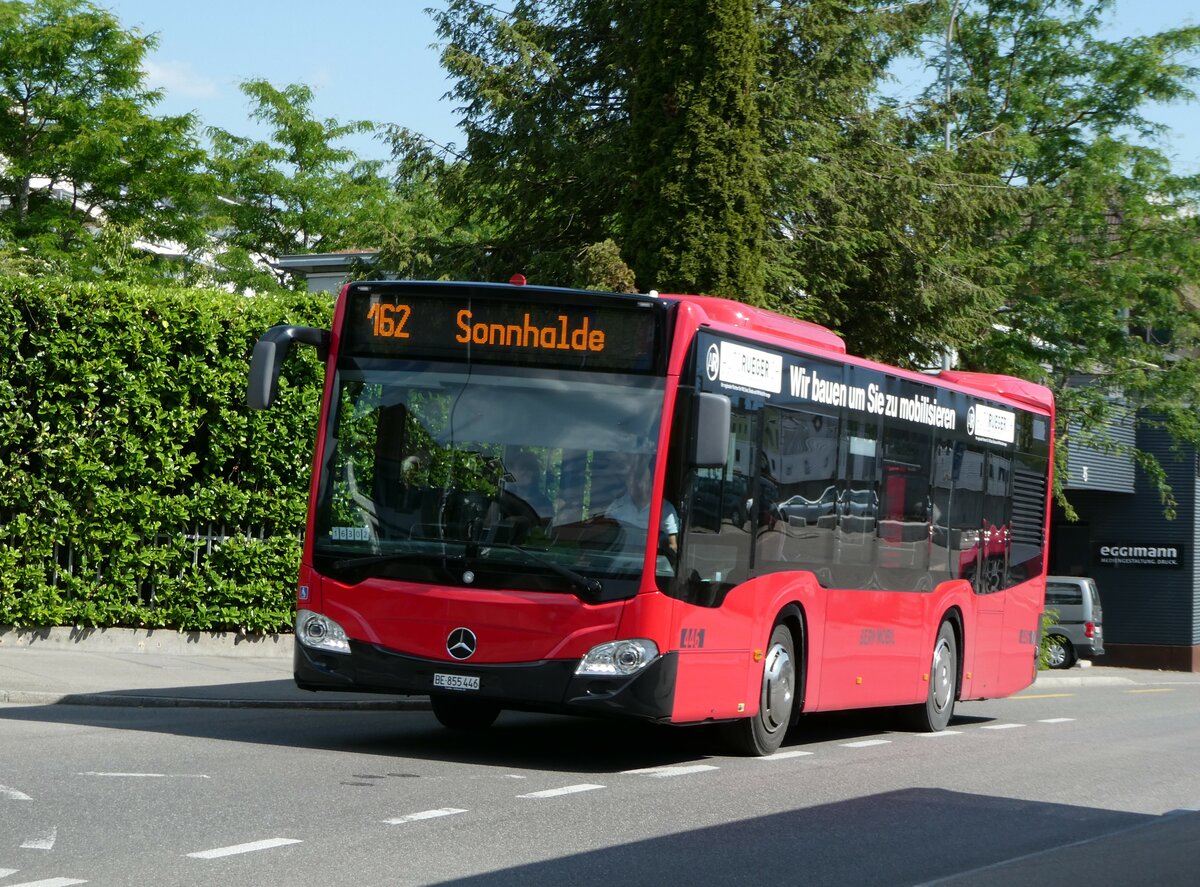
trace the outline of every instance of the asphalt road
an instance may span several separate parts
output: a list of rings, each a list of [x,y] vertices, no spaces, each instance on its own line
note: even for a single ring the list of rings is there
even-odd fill
[[[1183,675],[1178,682],[1033,690],[1018,698],[961,705],[950,730],[935,736],[896,731],[888,712],[808,717],[772,759],[722,756],[714,731],[508,713],[481,735],[446,733],[427,712],[152,708],[0,705],[0,887],[100,884],[208,885],[591,884],[1027,884],[1069,881],[1091,885],[1196,884],[1200,852],[1200,680]]]

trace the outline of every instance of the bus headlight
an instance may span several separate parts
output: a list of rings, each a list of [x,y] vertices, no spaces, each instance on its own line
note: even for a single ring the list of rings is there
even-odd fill
[[[297,611],[295,626],[296,637],[306,647],[330,652],[343,653],[350,653],[348,636],[338,623],[321,614],[302,609]]]
[[[628,676],[637,673],[659,657],[659,650],[653,641],[646,639],[628,639],[602,644],[594,647],[584,656],[576,670],[576,675],[599,676]]]

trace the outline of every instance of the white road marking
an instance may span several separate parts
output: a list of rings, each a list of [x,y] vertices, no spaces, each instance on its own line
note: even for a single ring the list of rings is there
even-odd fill
[[[1070,722],[1074,721],[1076,719],[1064,717],[1057,718],[1041,719],[1039,723],[1054,724]]]
[[[985,725],[980,729],[995,730],[1001,730],[1025,727],[1025,724],[1013,723],[1005,723],[1007,724]]]
[[[441,808],[423,811],[385,820],[383,822],[387,824],[401,824],[446,816],[468,812],[467,810],[458,808]]]
[[[560,788],[541,791],[516,796],[519,798],[526,799],[539,799],[548,798],[606,788],[605,786],[596,784],[578,784]]]
[[[646,768],[624,771],[622,775],[643,775],[655,778],[665,778],[715,770],[719,770],[718,766],[703,764],[695,765],[680,765]]]
[[[863,748],[887,744],[891,744],[891,740],[879,739],[872,739],[848,743],[841,743],[842,747],[851,748]]]
[[[78,885],[87,883],[87,880],[82,880],[67,878],[52,878],[29,882],[24,882],[20,884],[7,885],[7,887],[72,887],[72,885]]]
[[[800,750],[790,750],[792,751],[778,752],[772,755],[757,758],[757,760],[766,761],[774,761],[806,756],[810,756],[814,754],[813,752]]]
[[[86,771],[76,774],[81,776],[131,778],[172,778],[195,779],[210,779],[210,776],[202,774],[176,774],[154,773]]]
[[[57,827],[54,827],[40,837],[29,839],[20,845],[22,849],[52,850],[57,838]]]
[[[17,869],[0,869],[0,879],[16,873],[20,870]]]
[[[294,844],[301,843],[298,839],[275,838],[269,839],[186,854],[187,857],[202,859],[213,859]]]
[[[0,784],[0,796],[4,796],[11,800],[19,800],[30,801],[33,799],[26,794],[15,789]]]
[[[915,735],[927,738],[932,738],[942,736],[961,735],[962,731],[948,730],[943,730],[943,731],[923,733],[916,733]]]

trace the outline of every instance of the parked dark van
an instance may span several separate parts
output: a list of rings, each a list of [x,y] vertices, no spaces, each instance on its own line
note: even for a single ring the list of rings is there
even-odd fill
[[[1084,577],[1047,576],[1045,610],[1056,613],[1056,623],[1045,630],[1050,668],[1060,669],[1071,668],[1079,658],[1091,659],[1103,654],[1102,610],[1099,592],[1093,579]]]

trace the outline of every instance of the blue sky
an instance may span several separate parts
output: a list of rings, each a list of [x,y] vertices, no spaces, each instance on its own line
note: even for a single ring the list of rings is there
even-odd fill
[[[344,121],[363,119],[406,126],[440,142],[462,142],[451,102],[443,97],[451,85],[440,66],[433,23],[425,8],[440,5],[438,0],[205,0],[199,3],[176,0],[94,0],[115,13],[124,27],[158,35],[159,47],[147,59],[150,84],[166,91],[157,113],[195,112],[204,123],[244,135],[261,135],[248,118],[247,103],[237,84],[258,77],[279,86],[301,82],[315,89],[315,114]],[[1200,23],[1200,5],[1194,0],[1117,0],[1111,33],[1115,36],[1152,33],[1175,25]],[[1200,172],[1200,103],[1156,108],[1151,116],[1172,129],[1164,148],[1180,172]],[[384,154],[372,142],[352,145],[364,157]],[[907,84],[897,84],[896,91],[902,94]]]

